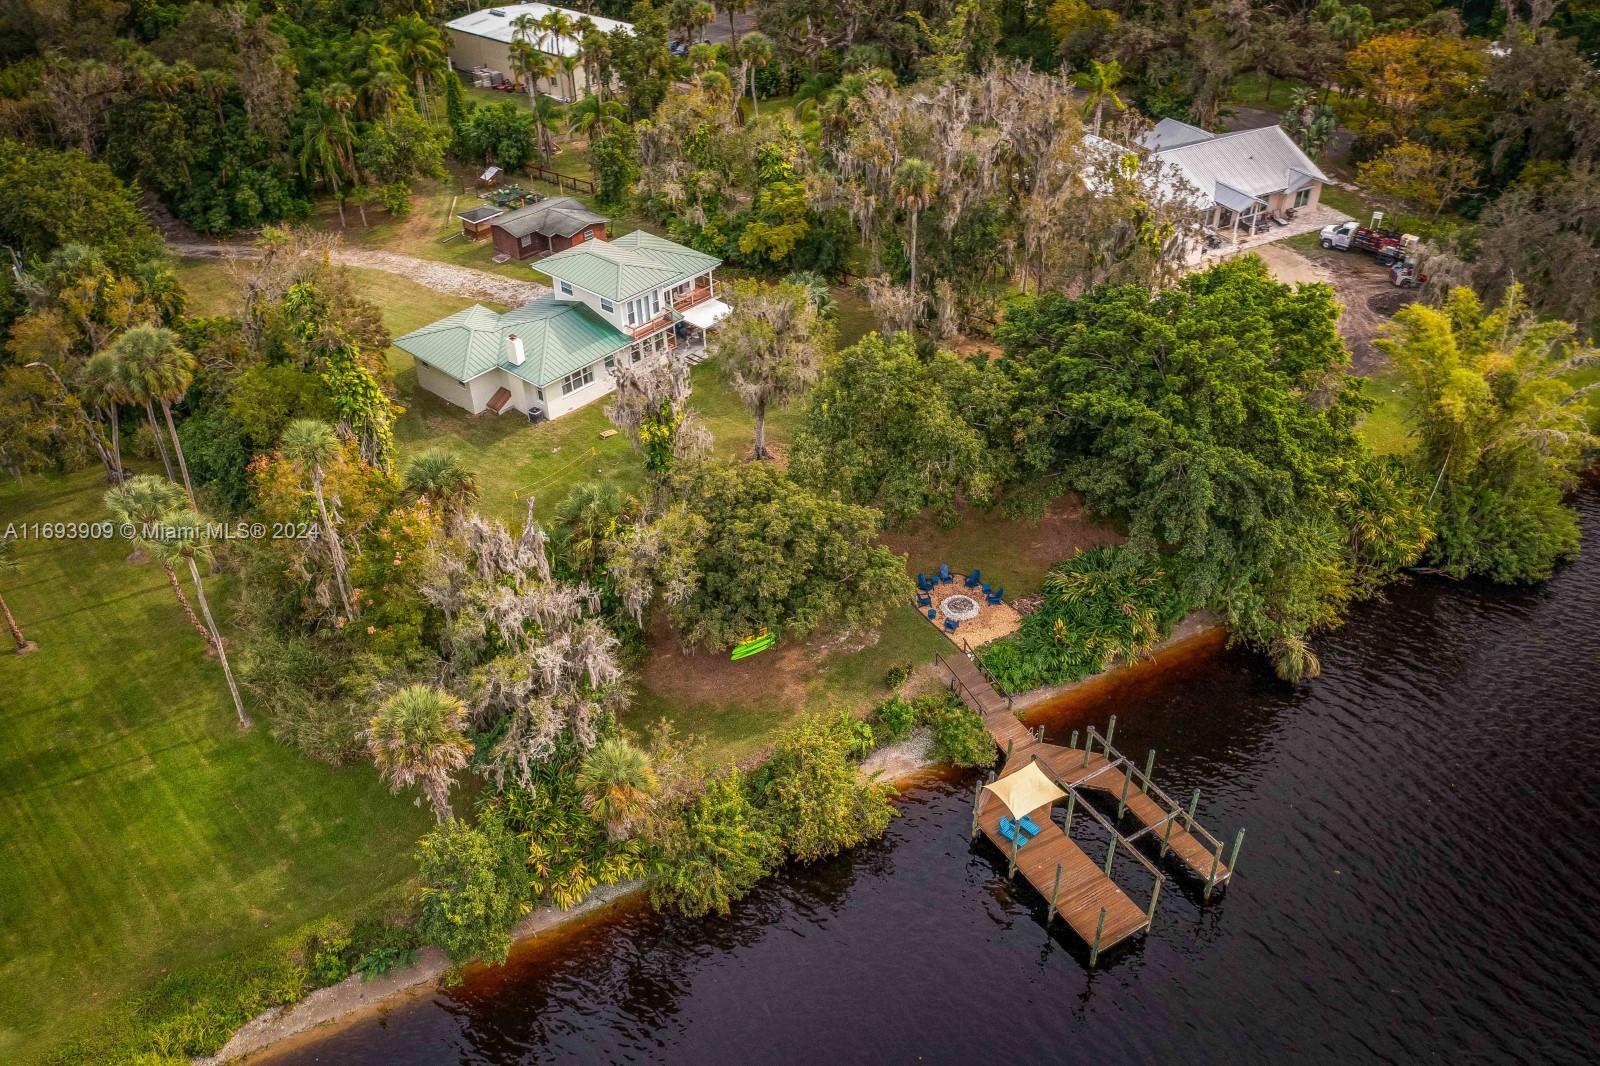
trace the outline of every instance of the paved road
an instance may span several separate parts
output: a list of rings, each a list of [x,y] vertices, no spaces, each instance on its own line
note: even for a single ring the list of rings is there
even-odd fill
[[[428,260],[395,252],[335,245],[331,254],[342,265],[378,270],[397,275],[439,292],[471,299],[486,300],[510,306],[517,306],[550,293],[549,287],[529,280],[524,281],[468,267]],[[169,240],[168,246],[175,255],[187,258],[248,259],[258,258],[261,251],[249,245],[188,240]]]

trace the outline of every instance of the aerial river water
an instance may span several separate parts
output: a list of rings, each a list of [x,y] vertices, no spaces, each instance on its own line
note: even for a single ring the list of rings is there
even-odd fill
[[[1059,921],[1046,931],[1042,901],[1024,884],[1007,882],[1001,855],[967,835],[974,775],[949,775],[908,789],[884,841],[831,861],[782,871],[721,919],[689,920],[655,914],[639,902],[517,952],[505,968],[475,973],[457,989],[420,995],[313,1041],[282,1047],[261,1061],[394,1064],[542,1062],[737,1063],[1065,1062],[1122,1063],[1594,1063],[1600,1051],[1600,547],[1600,487],[1583,492],[1586,554],[1545,585],[1514,590],[1421,577],[1356,610],[1347,627],[1319,641],[1324,676],[1296,689],[1275,681],[1256,656],[1228,651],[1051,714],[1046,730],[1064,741],[1070,730],[1117,713],[1117,745],[1136,758],[1157,747],[1156,779],[1179,797],[1201,788],[1200,820],[1224,839],[1247,826],[1236,882],[1209,907],[1178,878],[1164,890],[1153,929],[1088,971],[1082,949]]]

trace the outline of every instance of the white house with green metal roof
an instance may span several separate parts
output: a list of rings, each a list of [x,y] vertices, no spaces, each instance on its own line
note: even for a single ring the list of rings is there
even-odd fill
[[[685,347],[691,355],[703,346],[705,332],[730,311],[717,297],[713,273],[721,260],[638,230],[611,241],[592,241],[542,260],[538,268],[552,278],[556,291],[502,315],[478,304],[397,339],[394,343],[416,359],[419,385],[474,414],[486,411],[501,414],[508,408],[553,419],[614,390],[612,371],[620,360],[632,364]]]

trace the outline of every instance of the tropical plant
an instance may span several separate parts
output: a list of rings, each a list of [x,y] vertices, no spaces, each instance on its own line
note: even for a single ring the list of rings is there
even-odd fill
[[[1411,457],[1418,484],[1426,485],[1437,532],[1429,553],[1438,566],[1451,576],[1483,575],[1504,583],[1548,578],[1557,562],[1578,553],[1580,532],[1576,513],[1563,500],[1579,466],[1596,441],[1585,422],[1574,374],[1594,359],[1593,350],[1577,343],[1572,325],[1537,318],[1528,307],[1520,286],[1513,285],[1497,308],[1486,309],[1470,289],[1451,289],[1442,308],[1411,303],[1398,312],[1377,343],[1403,373],[1408,416],[1419,442]]]
[[[780,737],[773,754],[751,779],[763,812],[768,815],[790,855],[804,863],[827,857],[881,835],[895,812],[888,800],[894,790],[886,784],[862,778],[854,758],[853,720],[847,713],[811,714]]]
[[[993,765],[997,755],[994,741],[984,725],[982,718],[951,693],[946,692],[922,697],[917,701],[919,721],[929,728],[933,740],[932,749],[934,757],[941,762],[960,767],[980,767]]]
[[[126,476],[120,449],[120,406],[126,402],[132,402],[121,379],[118,356],[114,351],[107,350],[95,353],[85,364],[78,379],[78,393],[82,402],[95,410],[111,428],[110,443],[113,466],[110,477],[114,484]]]
[[[804,287],[786,282],[767,285],[754,281],[737,281],[733,287],[733,310],[710,337],[709,352],[728,373],[733,388],[753,413],[755,424],[754,457],[768,459],[765,437],[768,407],[780,406],[802,395],[818,378],[821,365],[830,353],[835,329],[821,315]]]
[[[647,812],[658,785],[648,754],[622,736],[610,736],[584,754],[574,782],[583,793],[585,810],[606,828],[608,835],[616,841],[630,836]]]
[[[563,126],[565,119],[565,109],[555,98],[545,95],[540,95],[533,102],[531,111],[534,130],[537,138],[542,158],[547,165],[555,151],[553,136],[554,131]]]
[[[359,614],[351,593],[340,529],[328,505],[324,489],[327,466],[342,456],[342,448],[333,430],[325,423],[309,419],[298,419],[285,429],[280,445],[283,456],[294,463],[307,479],[316,502],[320,519],[321,539],[333,568],[337,590],[346,618],[354,618]]]
[[[603,559],[608,546],[622,531],[642,518],[642,505],[636,497],[621,490],[612,480],[576,483],[554,512],[553,523],[557,533],[558,550],[564,561],[583,577],[588,578]]]
[[[449,797],[455,772],[465,767],[474,747],[465,735],[466,709],[461,699],[439,688],[424,684],[411,684],[395,692],[383,701],[368,723],[367,748],[381,775],[395,793],[414,784],[420,789],[419,805],[424,798],[431,804],[439,823],[453,818]]]
[[[770,38],[758,31],[751,31],[740,40],[734,48],[740,63],[740,91],[748,90],[754,115],[759,115],[759,101],[756,86],[755,71],[766,66],[773,60],[774,47]]]
[[[731,906],[772,870],[782,857],[783,844],[767,816],[752,803],[743,773],[731,767],[712,777],[701,790],[696,790],[685,803],[664,813],[651,827],[648,878],[651,903],[658,908],[670,907],[690,916],[729,913]]]
[[[551,74],[553,63],[552,57],[538,47],[532,40],[519,36],[512,41],[508,51],[512,76],[525,87],[531,109],[535,107],[539,95],[538,82]],[[523,14],[514,23],[517,33],[531,32],[532,17]]]
[[[147,539],[147,546],[153,555],[165,565],[175,565],[179,559],[187,566],[203,620],[210,633],[210,645],[215,652],[231,695],[241,730],[251,728],[252,721],[245,710],[240,691],[231,668],[225,643],[209,606],[199,564],[203,562],[210,565],[214,560],[210,537],[210,524],[203,515],[193,511],[175,511],[166,516],[156,537]]]
[[[414,497],[427,499],[438,505],[443,513],[452,517],[461,517],[477,499],[478,491],[475,477],[456,453],[445,448],[435,446],[418,453],[407,462],[403,476],[405,489]]]
[[[1024,618],[1021,631],[983,647],[978,659],[1003,691],[1012,693],[1078,680],[1109,668],[1118,661],[1131,661],[1148,655],[1185,613],[1187,606],[1168,570],[1157,564],[1140,564],[1122,548],[1093,548],[1053,566],[1045,577],[1042,607]]]
[[[355,133],[346,112],[313,90],[307,90],[303,118],[298,131],[297,158],[302,176],[311,179],[320,179],[326,182],[338,208],[341,228],[345,225],[342,190],[344,185],[357,181],[355,162]]]
[[[1116,59],[1103,62],[1095,60],[1090,62],[1088,70],[1078,77],[1078,85],[1087,95],[1084,105],[1084,113],[1093,115],[1093,133],[1097,136],[1101,133],[1104,110],[1108,103],[1117,111],[1124,111],[1127,105],[1116,91],[1124,76],[1121,65]]]
[[[932,201],[939,188],[938,176],[931,164],[924,160],[910,158],[902,161],[895,170],[891,187],[895,204],[907,212],[909,218],[908,226],[909,288],[914,295],[918,292],[918,237],[920,214]]]
[[[418,14],[406,14],[392,20],[385,35],[385,44],[392,50],[401,69],[410,74],[414,80],[419,105],[425,118],[431,118],[427,86],[428,82],[447,69],[447,47],[442,31]]]
[[[492,964],[504,961],[512,943],[511,929],[527,909],[519,843],[492,817],[476,827],[455,818],[435,827],[419,841],[416,854],[421,882],[418,933],[426,941],[442,947],[454,965],[481,959]]]
[[[167,522],[170,516],[185,510],[187,502],[181,489],[171,481],[151,475],[137,475],[109,490],[105,495],[106,506],[119,527],[132,530],[135,543],[149,549],[158,538],[148,532]],[[163,568],[169,585],[187,621],[206,643],[208,654],[216,655],[215,639],[210,629],[201,622],[184,591],[171,559],[158,551],[155,556]]]
[[[567,130],[590,138],[624,126],[625,109],[622,104],[613,100],[605,100],[592,93],[566,108]]]
[[[4,595],[0,592],[0,612],[3,616],[17,655],[27,654],[37,649],[36,643],[27,639],[14,617]],[[15,548],[17,541],[9,537],[0,539],[0,578],[17,574],[21,568],[17,560]]]
[[[137,325],[118,336],[112,347],[117,363],[116,379],[119,393],[146,407],[154,435],[160,433],[154,421],[154,405],[159,404],[187,494],[192,505],[195,499],[183,448],[172,417],[171,404],[182,399],[192,382],[197,364],[194,356],[182,347],[178,335],[168,328],[152,325]]]

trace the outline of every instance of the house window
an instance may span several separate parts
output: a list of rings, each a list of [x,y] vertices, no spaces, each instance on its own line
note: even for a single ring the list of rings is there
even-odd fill
[[[562,396],[568,395],[583,388],[592,383],[594,379],[593,366],[590,365],[572,373],[562,380],[561,385]]]
[[[632,325],[639,325],[649,321],[660,313],[660,306],[659,293],[654,290],[645,295],[629,301],[627,305],[627,324]]]
[[[1295,195],[1294,202],[1294,208],[1306,207],[1309,203],[1311,192],[1310,188],[1306,188],[1298,191]]]
[[[573,288],[570,283],[561,280],[558,284],[560,292],[566,295],[573,295]]]
[[[614,305],[611,300],[601,297],[599,301],[601,309],[606,312],[614,312]]]
[[[531,243],[531,236],[523,236],[520,240],[520,245],[523,247],[528,247]]]
[[[605,367],[608,373],[615,371],[616,365],[615,354],[606,356],[604,363]]]

